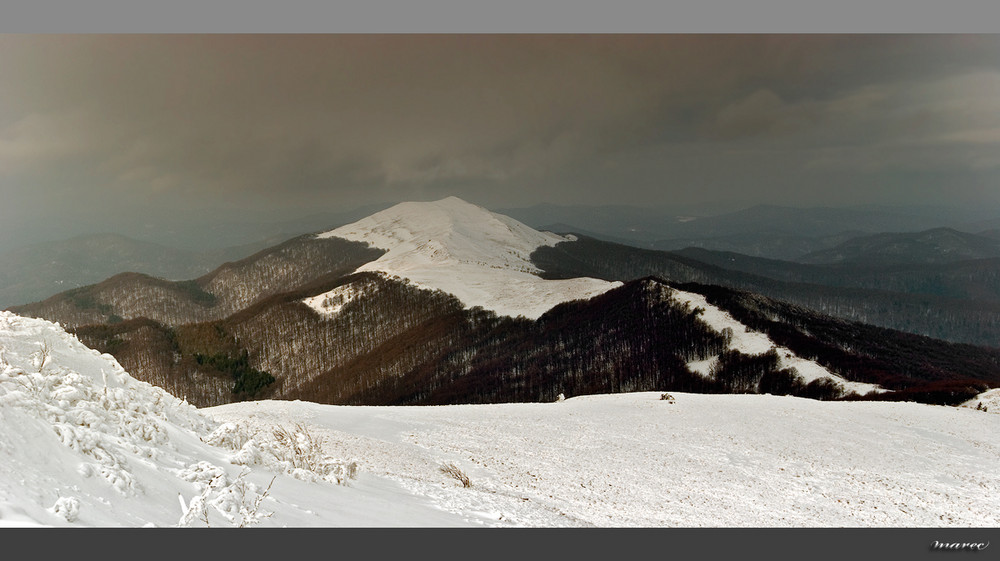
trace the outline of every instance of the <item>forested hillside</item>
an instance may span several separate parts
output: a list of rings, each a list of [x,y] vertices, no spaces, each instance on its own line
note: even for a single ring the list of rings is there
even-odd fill
[[[860,277],[856,282],[863,287],[816,284],[818,272],[806,265],[768,265],[768,260],[743,259],[744,269],[753,269],[757,274],[705,263],[686,255],[634,248],[582,237],[578,241],[540,248],[532,254],[532,261],[550,278],[568,278],[587,275],[608,280],[626,280],[655,275],[676,281],[718,285],[761,294],[839,318],[900,330],[948,341],[993,346],[1000,344],[1000,301],[974,300],[943,295],[897,292],[885,288],[877,289],[882,283],[879,276]],[[900,287],[907,282],[905,273],[894,275],[890,272],[885,278],[885,287]],[[986,268],[977,273],[985,286],[995,283],[996,270]],[[764,273],[802,281],[767,278]],[[962,273],[959,268],[953,277],[958,284]]]
[[[115,355],[130,372],[203,406],[250,398],[299,399],[338,404],[425,404],[547,401],[563,395],[666,389],[711,393],[750,392],[786,393],[826,399],[845,397],[830,380],[808,382],[783,366],[776,352],[754,355],[732,345],[728,334],[703,322],[700,310],[673,297],[675,288],[661,280],[643,278],[594,298],[561,304],[535,320],[505,317],[477,308],[464,308],[455,298],[372,273],[361,273],[268,298],[224,320],[170,327],[148,320],[132,320],[113,325],[79,327],[75,332],[86,344]],[[877,384],[897,391],[942,381],[980,388],[999,382],[1000,351],[960,345],[836,320],[767,299],[715,287],[684,285],[683,290],[705,294],[713,303],[800,356],[815,361],[846,380]],[[335,313],[323,314],[303,302],[313,296],[349,288],[355,296],[337,303]],[[688,364],[717,358],[709,377],[694,370]],[[917,351],[927,360],[897,360]],[[928,399],[949,401],[936,394]]]
[[[950,404],[1000,382],[1000,350],[957,344],[832,317],[860,319],[944,338],[962,332],[966,338],[988,340],[997,330],[1000,304],[782,281],[714,266],[680,255],[544,233],[451,196],[435,203],[402,203],[342,228],[294,239],[189,281],[176,282],[128,272],[14,311],[63,323],[91,347],[114,355],[130,373],[201,406],[261,398],[297,399],[337,404],[432,404],[554,401],[558,396],[660,390],[719,393],[777,393],[824,399],[908,398]]]
[[[908,263],[904,264],[861,264],[851,263],[815,265],[759,258],[728,252],[716,252],[694,248],[689,248],[671,253],[718,267],[787,282],[856,288],[974,300],[1000,302],[1000,259],[994,258],[964,260],[942,264],[935,263],[925,264]]]
[[[339,277],[349,273],[362,264],[376,258],[382,253],[363,244],[340,239],[320,239],[310,235],[298,237],[235,262],[225,264],[205,276],[190,281],[170,281],[135,273],[123,273],[96,284],[61,293],[41,302],[9,308],[16,313],[49,319],[68,327],[106,323],[111,324],[130,319],[146,318],[170,326],[225,318],[265,297],[295,289],[323,277]]]

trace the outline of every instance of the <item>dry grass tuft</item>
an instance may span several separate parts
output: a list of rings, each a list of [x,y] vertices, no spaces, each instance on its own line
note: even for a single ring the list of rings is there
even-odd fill
[[[441,472],[457,480],[462,483],[463,487],[468,488],[472,486],[471,481],[465,473],[453,463],[443,465],[439,468]]]

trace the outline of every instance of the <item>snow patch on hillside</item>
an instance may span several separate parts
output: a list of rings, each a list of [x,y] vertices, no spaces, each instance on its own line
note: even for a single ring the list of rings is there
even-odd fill
[[[795,355],[790,349],[776,344],[764,333],[752,330],[734,318],[727,312],[707,302],[706,297],[700,294],[673,289],[671,293],[671,298],[688,306],[704,310],[699,317],[716,331],[722,333],[725,329],[732,333],[729,348],[750,355],[759,355],[774,349],[778,352],[779,368],[795,368],[805,383],[822,378],[829,378],[838,384],[847,392],[855,392],[862,395],[872,391],[886,391],[878,385],[849,381],[830,371],[825,367],[815,362]],[[688,363],[689,369],[708,377],[717,357]]]
[[[376,284],[371,282],[358,281],[337,287],[329,291],[303,300],[304,303],[321,315],[330,317],[336,315],[349,303],[364,295],[369,295],[377,292],[378,288]]]
[[[592,298],[622,284],[590,278],[547,280],[536,275],[541,271],[531,263],[530,254],[537,249],[574,239],[535,230],[509,217],[494,213],[454,197],[433,202],[408,202],[399,204],[354,223],[318,235],[319,238],[337,237],[365,243],[386,251],[380,258],[361,267],[357,271],[377,271],[408,279],[419,287],[441,290],[454,295],[468,307],[480,306],[502,315],[536,318],[557,304],[571,300]]]
[[[979,410],[984,410],[989,413],[1000,414],[1000,388],[995,388],[980,394],[959,406]]]

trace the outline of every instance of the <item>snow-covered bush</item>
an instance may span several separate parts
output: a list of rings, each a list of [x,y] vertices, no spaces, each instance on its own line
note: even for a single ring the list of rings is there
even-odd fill
[[[116,387],[108,387],[106,375],[102,382],[56,363],[50,363],[51,347],[44,344],[43,349],[34,355],[34,366],[40,371],[32,372],[6,365],[0,375],[0,405],[12,406],[48,422],[63,445],[88,457],[94,461],[81,464],[78,471],[82,476],[102,476],[119,493],[129,496],[139,491],[125,456],[132,454],[152,459],[168,441],[167,431],[162,424],[172,414],[177,414],[167,405],[171,398],[159,389],[131,381],[124,385],[115,372]]]
[[[36,366],[39,373],[43,372],[46,364],[48,363],[51,356],[51,346],[47,339],[43,339],[41,343],[39,343],[39,350],[32,354],[33,361]]]
[[[211,527],[210,508],[222,515],[230,525],[241,528],[257,524],[274,514],[260,510],[262,503],[268,496],[274,481],[273,477],[267,488],[262,491],[254,484],[245,480],[250,470],[244,469],[231,483],[224,471],[206,462],[200,462],[187,470],[188,476],[194,479],[202,491],[187,503],[179,496],[182,514],[176,526],[190,527],[202,522],[206,527]],[[212,475],[211,479],[205,482],[204,474]]]
[[[60,497],[50,510],[55,514],[63,518],[68,522],[73,522],[77,520],[79,513],[79,500],[74,497]]]
[[[321,441],[303,426],[297,424],[292,429],[276,426],[266,430],[257,430],[237,423],[225,423],[202,440],[207,443],[236,451],[228,459],[234,464],[247,466],[260,465],[272,470],[291,475],[298,479],[309,481],[322,480],[344,485],[357,477],[358,465],[356,461],[346,461],[333,458],[324,452]]]
[[[6,473],[19,473],[21,487],[50,488],[56,500],[44,506],[49,515],[43,522],[94,523],[108,518],[107,508],[155,499],[169,488],[186,496],[194,483],[195,495],[189,502],[182,499],[181,525],[203,524],[245,526],[256,524],[271,514],[261,509],[271,487],[262,489],[248,482],[249,468],[232,478],[224,468],[202,460],[192,464],[193,453],[209,451],[204,444],[191,448],[187,437],[208,435],[217,423],[162,389],[133,379],[115,359],[88,348],[54,324],[0,311],[0,423],[17,436],[13,441],[0,439],[0,456]],[[41,462],[38,475],[29,472],[33,462]],[[80,514],[85,507],[90,515],[82,522]],[[83,481],[89,478],[100,480],[98,485]],[[159,478],[152,474],[177,476]]]

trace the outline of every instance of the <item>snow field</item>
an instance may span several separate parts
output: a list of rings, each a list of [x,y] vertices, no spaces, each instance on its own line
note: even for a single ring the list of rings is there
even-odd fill
[[[575,397],[559,403],[428,407],[339,407],[296,402],[267,402],[230,404],[207,410],[217,419],[252,419],[267,423],[308,423],[339,451],[362,459],[363,472],[381,475],[472,523],[496,526],[723,527],[935,527],[992,526],[1000,522],[999,423],[981,412],[909,403],[820,402],[797,398],[760,395],[703,395],[674,393],[676,403],[659,400],[659,392]],[[452,461],[470,476],[472,487],[467,489],[437,469]]]

